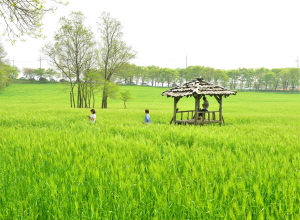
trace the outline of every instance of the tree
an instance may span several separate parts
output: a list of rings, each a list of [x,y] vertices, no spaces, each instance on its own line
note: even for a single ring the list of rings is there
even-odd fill
[[[7,74],[1,67],[0,69],[0,91],[4,90],[4,89],[7,85],[8,79]]]
[[[273,84],[274,86],[276,78],[276,74],[274,72],[270,71],[269,71],[265,73],[264,72],[262,79],[265,85],[265,89],[268,90],[269,85]]]
[[[230,77],[230,89],[236,89],[236,88],[238,81],[239,78],[241,74],[239,70],[230,70],[227,72],[229,79]]]
[[[123,79],[125,83],[131,84],[133,80],[133,79],[137,74],[138,76],[138,70],[136,65],[135,64],[125,63],[125,64],[120,67],[121,68],[116,69],[115,74],[115,76],[121,79]]]
[[[264,67],[256,69],[255,70],[254,76],[255,74],[254,81],[254,87],[257,91],[258,90],[260,89],[262,84],[263,84],[263,77],[264,73],[269,72],[270,70],[266,68],[262,68]]]
[[[98,29],[101,35],[101,43],[99,57],[99,64],[102,70],[102,75],[105,81],[110,82],[112,77],[115,73],[117,69],[121,68],[123,65],[127,63],[136,56],[136,52],[132,50],[131,46],[126,45],[126,44],[122,39],[123,35],[121,23],[116,19],[111,17],[110,13],[103,12],[100,17],[100,22],[98,22]],[[104,86],[103,90],[102,99],[102,108],[107,108],[107,104],[108,92],[106,87]],[[108,85],[106,82],[104,85]]]
[[[216,83],[216,85],[224,79],[224,75],[226,75],[228,79],[228,76],[227,76],[225,71],[220,69],[215,69],[213,72],[212,76],[214,83],[215,85]]]
[[[290,81],[292,90],[296,89],[298,87],[300,78],[300,73],[299,68],[290,68]]]
[[[286,68],[283,69],[279,72],[281,80],[282,88],[283,90],[287,90],[288,88],[290,76],[290,69]]]
[[[43,68],[35,68],[37,69],[33,69],[33,71],[35,75],[39,81],[45,83],[47,80],[44,75],[45,75],[45,69]]]
[[[244,84],[246,81],[246,76],[248,71],[247,68],[238,68],[238,70],[240,73],[239,81],[240,87],[240,89],[243,89],[244,88]]]
[[[94,96],[89,94],[91,91],[87,92],[87,87],[86,83],[90,83],[92,80],[85,80],[91,69],[95,68],[95,47],[96,43],[92,31],[84,25],[85,17],[81,12],[73,12],[67,17],[61,17],[59,23],[61,26],[57,33],[54,35],[55,44],[48,43],[43,47],[42,51],[46,56],[49,63],[63,74],[68,80],[70,84],[70,103],[71,107],[84,108],[90,108],[90,98]],[[75,97],[77,94],[77,99],[75,102]]]
[[[54,70],[55,69],[49,68],[45,70],[44,77],[47,78],[49,79],[47,80],[52,80],[50,79],[59,75],[59,73],[58,73]]]
[[[126,103],[127,101],[132,99],[132,98],[131,94],[129,90],[125,90],[125,91],[120,92],[120,98],[123,102],[124,104],[124,108],[128,108],[126,106]]]
[[[23,76],[24,74],[25,78],[30,79],[34,79],[35,77],[35,73],[33,68],[23,68]]]
[[[142,82],[142,84],[143,86],[145,82],[148,81],[149,75],[149,69],[146,67],[140,66],[138,67],[139,69],[139,76]]]
[[[156,83],[159,77],[160,73],[160,68],[156,66],[152,66],[154,65],[146,67],[148,68],[148,74],[149,78],[151,81],[151,85],[153,86],[155,85],[156,87]]]
[[[194,78],[204,77],[204,71],[205,67],[201,66],[190,66],[186,68],[185,80],[187,80],[185,81],[196,79]],[[205,79],[207,80],[206,77]]]
[[[0,90],[2,90],[8,85],[11,80],[12,79],[16,78],[18,74],[17,71],[17,69],[7,64],[0,64]]]
[[[227,71],[225,70],[223,70],[221,75],[219,76],[220,78],[219,77],[220,84],[224,87],[226,87],[229,81],[229,76],[228,78]]]
[[[181,68],[177,68],[176,70],[177,70],[179,77],[179,84],[182,85],[183,84],[183,80],[185,77],[186,73],[186,69],[184,68],[185,69]]]
[[[42,27],[42,20],[45,14],[56,10],[56,7],[53,6],[49,7],[46,6],[46,2],[43,0],[1,0],[0,3],[1,8],[0,9],[0,16],[3,20],[5,24],[4,33],[8,38],[12,42],[14,42],[16,38],[20,38],[25,35],[36,38],[37,37],[41,37]],[[48,0],[58,4],[68,4],[63,0]]]
[[[271,71],[275,73],[276,76],[275,77],[274,90],[278,90],[277,89],[279,85],[280,79],[280,74],[279,74],[282,69],[283,68],[273,68]]]
[[[255,74],[255,70],[252,68],[248,68],[246,69],[245,67],[245,71],[242,72],[242,77],[246,84],[246,87],[251,88],[252,88],[252,85],[254,81]]]
[[[214,68],[208,67],[204,67],[204,69],[202,71],[202,79],[203,77],[206,81],[211,82],[213,77]]]
[[[161,68],[161,73],[159,79],[159,80],[162,84],[163,87],[164,82],[168,82],[167,83],[168,88],[172,82],[176,82],[177,78],[178,80],[179,74],[178,76],[178,71],[173,69],[167,68]]]
[[[0,90],[3,90],[9,83],[11,79],[16,78],[18,74],[17,73],[17,69],[9,65],[9,62],[7,58],[6,60],[6,56],[7,54],[2,44],[0,44]]]
[[[133,78],[136,82],[137,85],[140,79],[142,80],[142,82],[143,84],[146,79],[147,75],[146,76],[147,72],[147,68],[141,66],[133,65],[133,69],[132,70],[133,74]]]
[[[7,54],[7,53],[4,48],[2,44],[0,42],[0,65],[3,64],[8,64],[9,62],[10,61],[6,58]]]

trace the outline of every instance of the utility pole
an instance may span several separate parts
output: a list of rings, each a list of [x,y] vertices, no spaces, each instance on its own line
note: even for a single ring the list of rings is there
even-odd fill
[[[186,69],[187,67],[187,54],[186,56]]]
[[[12,59],[13,67],[15,67],[14,64],[14,58]]]
[[[299,68],[299,60],[298,56],[296,61],[297,65],[297,68]]]
[[[40,63],[40,70],[41,68],[41,63],[43,59],[42,60],[41,54],[38,60]]]

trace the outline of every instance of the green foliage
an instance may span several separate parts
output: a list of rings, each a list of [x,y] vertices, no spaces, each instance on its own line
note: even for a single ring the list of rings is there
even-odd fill
[[[172,82],[176,82],[178,79],[179,78],[178,71],[173,69],[167,68],[160,68],[159,74],[160,73],[159,77],[157,81],[161,83],[162,85],[163,86],[166,81],[168,87],[172,85],[171,84]]]
[[[120,88],[119,86],[111,82],[107,81],[106,81],[102,84],[101,84],[100,88],[102,92],[103,95],[103,90],[106,89],[106,93],[109,98],[113,99],[117,99],[118,97],[118,95]]]
[[[0,91],[5,89],[5,88],[10,82],[10,80],[14,79],[18,76],[17,69],[9,65],[5,64],[0,64]]]
[[[86,117],[90,109],[70,109],[67,102],[68,94],[62,93],[59,84],[23,84],[9,86],[6,92],[0,96],[0,149],[1,153],[0,168],[0,219],[299,219],[300,215],[299,201],[300,195],[299,177],[300,157],[299,145],[299,94],[257,93],[243,93],[224,99],[224,116],[226,125],[221,127],[212,125],[197,127],[168,125],[172,115],[173,99],[161,96],[162,88],[128,86],[124,86],[135,98],[125,110],[120,100],[110,100],[110,110],[99,109],[100,103],[96,104],[97,124],[91,124]],[[181,110],[194,108],[193,98],[185,98],[178,103]],[[152,124],[145,127],[142,123],[145,108],[150,108]],[[218,108],[217,104],[210,98],[211,109]],[[282,112],[282,106],[287,106]]]
[[[35,0],[27,0],[17,1],[5,0],[1,0],[0,3],[1,8],[0,11],[0,17],[4,24],[4,33],[13,44],[18,37],[19,39],[25,35],[32,37],[42,37],[42,19],[46,13],[55,11],[57,9],[54,7],[48,7],[45,1]],[[59,4],[67,4],[67,2],[63,0],[49,0]]]
[[[120,98],[123,102],[124,104],[124,108],[128,108],[126,106],[126,102],[132,99],[132,96],[130,91],[128,90],[123,90],[125,91],[121,91],[120,94]]]
[[[276,79],[276,74],[274,72],[270,71],[263,74],[263,80],[265,84],[266,89],[268,89],[268,87],[270,84],[274,84]]]
[[[130,84],[132,81],[134,77],[138,77],[140,72],[140,68],[137,66],[133,64],[128,63],[124,63],[120,68],[116,69],[115,73],[115,77],[119,78],[124,79],[124,82]]]

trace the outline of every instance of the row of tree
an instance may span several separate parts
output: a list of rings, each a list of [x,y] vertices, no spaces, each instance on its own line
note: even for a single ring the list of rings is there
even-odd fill
[[[224,70],[201,66],[190,66],[186,68],[181,68],[173,69],[154,66],[143,67],[132,64],[127,64],[122,67],[124,68],[118,70],[115,75],[117,82],[131,83],[133,81],[144,83],[145,82],[149,83],[153,86],[161,85],[162,86],[167,85],[168,87],[174,84],[179,84],[201,77],[205,79],[206,81],[232,89],[243,89],[245,88],[259,90],[274,90],[283,89],[281,90],[296,89],[299,87],[300,79],[300,68],[276,68],[272,69],[262,68],[241,68],[230,70]]]
[[[144,67],[133,64],[125,63],[122,67],[118,69],[112,79],[115,83],[136,84],[140,83],[141,85],[145,84],[155,86],[171,86],[175,84],[180,84],[198,77],[202,77],[209,82],[233,89],[238,89],[273,90],[282,89],[280,90],[296,89],[299,87],[300,71],[298,68],[276,68],[272,69],[262,68],[255,69],[251,68],[242,68],[231,70],[223,70],[200,66],[189,66],[188,68],[180,69],[161,68],[156,66],[150,66]],[[23,68],[23,75],[28,79],[38,79],[43,82],[60,76],[59,73],[50,68],[46,69],[40,68],[35,69],[31,68]],[[7,80],[16,76],[16,70],[7,64],[2,68],[6,69]]]
[[[54,80],[54,78],[56,78],[60,76],[60,74],[52,69],[52,68],[45,69],[43,68],[35,68],[37,69],[31,68],[23,68],[23,73],[24,77],[32,81],[37,80],[38,80],[45,83],[47,81]]]

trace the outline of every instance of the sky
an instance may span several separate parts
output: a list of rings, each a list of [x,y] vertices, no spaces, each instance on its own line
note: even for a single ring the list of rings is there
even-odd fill
[[[262,67],[269,68],[276,68],[297,67],[297,58],[300,54],[300,0],[294,0],[157,0],[148,1],[138,0],[69,0],[69,6],[60,6],[55,13],[46,15],[44,19],[44,33],[47,39],[34,39],[28,38],[25,42],[19,41],[12,45],[2,36],[1,40],[11,62],[20,69],[25,68],[46,68],[50,67],[45,60],[39,61],[41,54],[40,49],[49,41],[53,41],[54,34],[60,27],[58,23],[60,17],[67,16],[73,11],[81,11],[86,17],[86,25],[91,27],[95,34],[95,39],[99,38],[96,24],[99,20],[100,14],[104,11],[108,12],[122,23],[124,36],[123,40],[137,52],[137,57],[130,62],[140,66],[148,66],[152,65],[171,68],[183,68],[196,65],[211,67],[217,69],[258,68]]]

